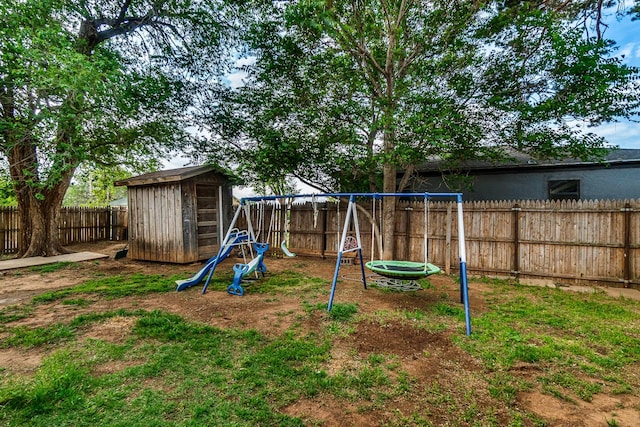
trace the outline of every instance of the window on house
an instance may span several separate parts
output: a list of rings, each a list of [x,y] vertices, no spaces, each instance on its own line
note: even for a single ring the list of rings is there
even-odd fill
[[[548,196],[550,200],[580,200],[580,180],[548,180]]]

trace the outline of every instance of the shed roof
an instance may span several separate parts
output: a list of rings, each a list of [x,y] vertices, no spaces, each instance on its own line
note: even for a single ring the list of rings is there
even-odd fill
[[[152,172],[132,177],[114,182],[114,186],[125,186],[130,187],[154,184],[178,182],[185,180],[204,174],[213,172],[229,178],[214,165],[201,165],[161,171]]]
[[[602,160],[584,161],[575,158],[555,159],[537,159],[521,152],[513,151],[510,153],[511,159],[504,162],[493,162],[485,160],[470,160],[465,162],[460,166],[464,170],[470,171],[493,170],[507,170],[516,169],[520,171],[524,169],[563,168],[588,167],[619,166],[637,165],[640,164],[640,149],[612,149]],[[418,167],[418,171],[423,172],[441,172],[445,166],[444,161],[438,159],[433,161],[427,162]]]

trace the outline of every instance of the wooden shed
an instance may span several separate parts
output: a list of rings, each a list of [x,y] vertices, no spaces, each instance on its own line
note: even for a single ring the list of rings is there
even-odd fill
[[[229,177],[213,166],[205,165],[149,173],[116,182],[116,186],[127,186],[128,192],[129,227],[128,234],[129,249],[128,256],[135,260],[187,263],[208,259],[217,252],[232,215],[232,186]]]

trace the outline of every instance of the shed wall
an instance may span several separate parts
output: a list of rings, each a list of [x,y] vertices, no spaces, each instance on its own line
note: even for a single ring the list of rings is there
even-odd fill
[[[215,173],[210,173],[176,182],[132,186],[128,187],[130,229],[129,230],[129,255],[131,259],[177,263],[186,263],[209,259],[219,251],[220,235],[229,224],[232,213],[232,200],[231,185],[223,176]]]
[[[183,200],[180,183],[175,183],[170,184],[134,187],[128,187],[129,213],[129,255],[130,259],[179,263],[190,262],[183,249],[184,245],[183,226]]]

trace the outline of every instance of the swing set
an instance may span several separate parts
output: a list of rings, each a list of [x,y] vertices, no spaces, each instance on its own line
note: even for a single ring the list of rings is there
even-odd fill
[[[379,285],[404,290],[420,289],[417,280],[440,272],[440,268],[428,261],[429,201],[434,198],[454,198],[457,204],[458,233],[460,270],[460,299],[464,305],[467,336],[471,334],[465,242],[461,193],[327,193],[321,194],[262,196],[242,198],[220,247],[219,253],[209,260],[203,269],[191,279],[187,279],[189,286],[207,278],[201,293],[206,292],[210,280],[219,262],[227,256],[233,246],[248,246],[252,257],[249,262],[237,263],[234,267],[234,280],[227,290],[230,294],[242,296],[244,292],[241,283],[250,273],[265,273],[264,255],[268,249],[275,215],[275,208],[281,199],[287,200],[285,211],[284,236],[280,248],[287,257],[296,256],[287,247],[290,230],[290,214],[292,202],[296,198],[311,198],[314,209],[314,225],[317,221],[316,198],[322,197],[337,198],[348,198],[349,201],[339,242],[336,263],[328,305],[329,312],[332,308],[341,265],[345,254],[355,252],[360,261],[361,279],[363,286],[367,290],[367,279],[364,267],[384,278],[375,282]],[[383,198],[396,197],[424,197],[424,262],[397,260],[374,260],[375,227],[372,225],[372,259],[365,264],[363,260],[363,249],[356,205],[356,198],[373,197],[373,224],[375,220],[376,204],[381,203]],[[266,242],[258,242],[251,222],[249,206],[253,204],[259,204],[258,219],[264,223],[264,205],[269,202],[274,206]],[[248,230],[242,234],[248,237],[239,240],[236,225],[242,211],[245,215]],[[178,290],[185,289],[184,285],[179,282]],[[262,226],[257,236],[264,231]],[[252,251],[256,252],[255,258]]]

